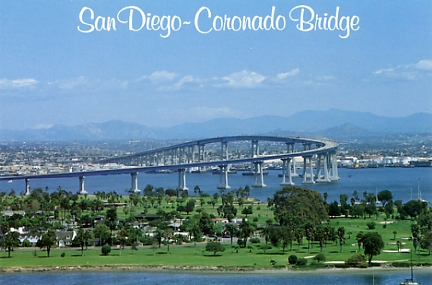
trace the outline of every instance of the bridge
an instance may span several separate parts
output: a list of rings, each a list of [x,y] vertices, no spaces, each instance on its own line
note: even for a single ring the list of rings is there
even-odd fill
[[[281,185],[293,185],[292,177],[302,176],[302,183],[328,183],[339,180],[337,168],[336,153],[339,144],[331,140],[269,136],[226,136],[192,141],[133,154],[126,156],[106,158],[98,162],[111,168],[110,169],[37,175],[27,175],[0,177],[0,180],[26,180],[26,195],[30,194],[29,179],[79,177],[79,194],[86,194],[84,183],[84,176],[131,174],[131,193],[137,193],[141,192],[138,186],[138,173],[146,173],[174,171],[178,172],[178,190],[187,190],[186,177],[187,170],[202,171],[211,168],[217,168],[220,175],[220,182],[217,189],[229,189],[228,173],[234,165],[249,166],[249,175],[254,177],[253,187],[265,187],[263,166],[265,162],[277,161],[282,162]],[[296,173],[298,158],[302,159],[302,169],[300,174]]]

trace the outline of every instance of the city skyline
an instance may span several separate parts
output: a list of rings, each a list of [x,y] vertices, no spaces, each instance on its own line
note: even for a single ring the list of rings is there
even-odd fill
[[[369,1],[359,3],[339,1],[231,1],[228,7],[225,1],[118,1],[114,3],[79,0],[67,2],[34,1],[2,2],[0,8],[0,129],[20,129],[48,127],[57,124],[72,125],[113,120],[120,120],[155,126],[171,126],[185,122],[200,122],[221,117],[245,118],[264,115],[289,116],[305,110],[327,110],[332,108],[370,112],[382,116],[406,116],[419,112],[431,112],[432,69],[431,4],[427,1],[397,1],[393,2]],[[231,18],[258,17],[276,20],[268,29],[225,30],[217,31],[219,22],[212,26],[211,21],[225,16]],[[301,8],[306,13],[314,12],[329,24],[338,22],[338,28],[332,31],[319,28],[302,32],[298,26]],[[132,27],[124,23],[131,11],[130,6],[134,7],[135,18],[144,17],[162,25],[151,28],[136,21]],[[110,31],[95,31],[98,27],[108,29],[111,22]],[[163,30],[163,23],[169,23],[171,28]],[[330,22],[332,16],[340,21]],[[348,28],[347,23],[352,24],[348,35]]]

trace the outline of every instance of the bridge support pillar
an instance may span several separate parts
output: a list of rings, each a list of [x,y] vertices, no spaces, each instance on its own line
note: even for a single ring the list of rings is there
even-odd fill
[[[255,167],[254,176],[254,182],[253,187],[266,187],[266,185],[264,183],[264,176],[262,168],[263,161],[257,161],[259,162],[254,162]]]
[[[340,179],[338,175],[337,160],[336,153],[332,153],[331,155],[330,153],[330,159],[329,157],[331,167],[331,171],[330,180],[333,181],[338,181]]]
[[[220,170],[220,182],[218,187],[216,188],[219,189],[229,189],[231,188],[228,183],[228,166],[226,165],[221,165],[219,166]]]
[[[291,177],[297,177],[300,175],[297,172],[297,166],[295,157],[293,157],[292,160],[291,166],[292,166],[290,170],[291,172]]]
[[[137,172],[133,172],[132,174],[131,172],[131,190],[129,190],[133,193],[140,193],[141,191],[138,186],[138,174]]]
[[[291,158],[285,158],[287,159],[282,159],[283,164],[282,169],[283,174],[282,175],[282,181],[280,185],[283,186],[290,185],[294,185],[293,181],[292,183],[291,168]],[[288,175],[288,181],[286,181],[286,175]]]
[[[30,191],[29,179],[27,177],[25,180],[25,185],[26,191],[25,195],[28,196],[31,194]]]
[[[188,190],[187,186],[186,185],[186,170],[184,168],[180,168],[179,170],[178,168],[178,185],[177,190],[181,191]]]
[[[251,157],[255,157],[259,155],[259,145],[257,140],[253,140],[251,146]]]
[[[80,176],[79,179],[79,192],[78,194],[82,195],[87,194],[87,192],[84,187],[84,176]]]
[[[312,156],[304,156],[303,159],[304,159],[303,166],[303,179],[302,183],[305,184],[311,184],[315,183],[314,179],[313,168],[312,160]]]
[[[318,167],[317,179],[316,177],[316,182],[324,183],[328,183],[331,182],[329,176],[328,164],[329,160],[328,158],[328,154],[327,153],[323,155],[319,155],[318,165],[322,164],[321,163],[321,157],[323,157],[323,174],[322,176],[319,168]]]

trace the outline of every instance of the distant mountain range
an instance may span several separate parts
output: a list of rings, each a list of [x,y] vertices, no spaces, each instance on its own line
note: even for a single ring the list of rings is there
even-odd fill
[[[144,139],[194,139],[214,137],[219,136],[273,134],[283,133],[284,135],[301,136],[317,136],[335,139],[343,137],[360,137],[374,136],[382,134],[415,134],[419,133],[432,134],[432,114],[426,113],[418,113],[404,117],[383,117],[367,112],[347,111],[335,109],[330,109],[326,111],[303,111],[288,117],[266,115],[244,119],[230,118],[220,118],[198,123],[185,123],[170,127],[159,128],[133,123],[115,120],[102,123],[89,123],[81,125],[71,126],[57,125],[43,129],[13,130],[0,130],[0,141],[38,141],[119,140]]]

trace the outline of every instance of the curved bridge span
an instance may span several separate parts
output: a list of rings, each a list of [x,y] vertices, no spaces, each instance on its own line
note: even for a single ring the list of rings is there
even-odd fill
[[[178,190],[186,190],[186,171],[194,172],[207,171],[212,168],[220,174],[219,189],[229,189],[228,175],[234,167],[247,168],[248,172],[243,174],[254,176],[254,182],[253,187],[265,187],[264,180],[264,164],[274,162],[282,162],[281,185],[293,185],[292,178],[299,175],[303,177],[302,183],[328,183],[339,179],[337,170],[336,151],[339,145],[337,142],[323,139],[317,139],[268,136],[243,136],[218,137],[192,141],[133,154],[127,156],[107,158],[98,162],[107,168],[103,170],[73,172],[39,175],[0,177],[0,180],[26,180],[26,194],[30,194],[29,179],[48,178],[79,177],[79,194],[87,193],[84,188],[84,176],[131,174],[131,192],[137,193],[141,191],[138,187],[138,173],[146,173],[174,171],[178,171]],[[296,172],[297,166],[302,166],[300,175]]]

